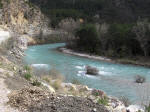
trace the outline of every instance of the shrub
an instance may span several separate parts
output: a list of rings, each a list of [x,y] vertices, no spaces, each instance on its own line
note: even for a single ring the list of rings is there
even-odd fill
[[[126,97],[122,96],[118,99],[127,107],[131,104],[131,103],[129,99]]]
[[[31,67],[27,65],[25,65],[24,68],[24,70],[29,71],[27,72],[31,71]]]
[[[47,83],[51,83],[52,78],[49,76],[45,76],[41,78],[47,82]]]
[[[30,80],[32,76],[30,73],[26,73],[24,76],[24,77],[26,80]]]
[[[94,89],[92,91],[92,95],[96,96],[105,97],[106,97],[106,95],[103,91]]]
[[[53,84],[52,82],[52,87],[55,87],[53,88],[57,90],[62,89],[61,83],[63,82],[60,80],[56,80]]]
[[[107,106],[109,102],[107,97],[102,97],[104,98],[99,98],[98,101],[99,104],[102,104],[106,106],[106,104]]]
[[[143,76],[138,75],[136,76],[135,77],[135,82],[138,83],[144,83],[146,80],[147,79]]]
[[[40,83],[37,79],[33,81],[32,84],[34,86],[38,86],[38,88],[41,84],[41,81]]]

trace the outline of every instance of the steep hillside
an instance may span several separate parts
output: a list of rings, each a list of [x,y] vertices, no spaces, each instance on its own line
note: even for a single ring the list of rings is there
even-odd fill
[[[49,17],[60,20],[61,19],[65,17],[70,17],[77,18],[81,17],[91,22],[95,21],[95,18],[92,17],[96,17],[96,21],[102,22],[102,21],[122,23],[133,22],[137,20],[139,18],[150,18],[149,14],[150,10],[150,1],[148,0],[64,0],[66,1],[62,0],[30,0],[30,2],[35,4],[41,7],[42,11],[48,15]],[[57,20],[53,21],[56,22],[56,21]]]
[[[0,24],[4,26],[5,25],[6,27],[11,29],[12,31],[20,33],[30,33],[38,31],[42,28],[47,26],[48,21],[45,17],[41,12],[39,8],[29,3],[28,0],[1,0],[1,13]]]

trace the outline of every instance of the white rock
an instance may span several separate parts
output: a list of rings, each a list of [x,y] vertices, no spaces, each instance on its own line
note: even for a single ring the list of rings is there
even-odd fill
[[[139,112],[144,112],[144,109],[141,107],[137,105],[129,105],[131,106],[127,107],[127,110],[130,112],[136,112],[141,111]]]
[[[0,29],[0,44],[5,41],[9,39],[10,37],[10,33],[7,31],[3,31],[5,30]]]

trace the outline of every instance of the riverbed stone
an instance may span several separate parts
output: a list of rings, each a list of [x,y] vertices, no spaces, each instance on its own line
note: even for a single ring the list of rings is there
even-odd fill
[[[99,73],[99,71],[96,67],[86,66],[86,74],[91,75],[98,75]]]

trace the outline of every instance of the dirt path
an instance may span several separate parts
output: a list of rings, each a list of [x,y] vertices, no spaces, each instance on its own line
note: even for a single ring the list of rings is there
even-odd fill
[[[7,88],[5,82],[4,84],[5,79],[1,78],[0,79],[0,112],[18,112],[18,111],[12,108],[8,105],[7,106],[8,98],[7,96],[10,92],[11,91]]]
[[[0,70],[0,112],[20,112],[12,108],[8,105],[7,106],[8,98],[8,94],[12,91],[8,89],[6,84],[5,83],[5,79],[6,75],[5,74],[5,70],[1,69]]]

